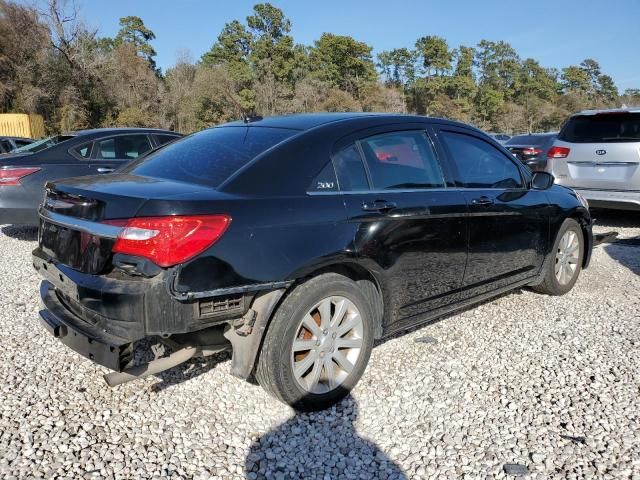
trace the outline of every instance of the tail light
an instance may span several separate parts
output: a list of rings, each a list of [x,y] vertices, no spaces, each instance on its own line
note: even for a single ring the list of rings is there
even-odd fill
[[[0,169],[0,186],[17,186],[21,185],[20,180],[25,177],[34,173],[40,170],[40,168],[34,167],[5,167]]]
[[[547,154],[547,158],[551,159],[552,158],[565,158],[569,155],[570,151],[570,149],[571,148],[554,146],[555,147],[550,148]]]
[[[148,258],[161,267],[168,267],[182,263],[194,257],[215,243],[224,234],[232,219],[225,215],[198,215],[192,216],[143,217],[121,220],[109,220],[104,223],[123,227],[113,247],[112,252]]]
[[[522,150],[522,153],[526,155],[537,155],[543,152],[541,151],[543,150],[531,147],[530,148],[526,148]]]

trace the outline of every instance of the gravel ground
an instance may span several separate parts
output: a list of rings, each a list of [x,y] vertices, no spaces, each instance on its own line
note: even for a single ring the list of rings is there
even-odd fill
[[[623,242],[596,247],[592,263],[569,295],[551,298],[523,289],[377,345],[363,379],[348,400],[324,413],[298,414],[267,396],[261,389],[230,376],[228,355],[193,361],[170,372],[109,390],[100,378],[104,370],[63,347],[38,326],[37,274],[30,268],[30,252],[35,245],[33,231],[5,226],[0,234],[0,321],[0,478],[303,478],[513,478],[513,474],[537,478],[640,478],[640,214],[597,214],[601,224],[596,231],[618,230]]]

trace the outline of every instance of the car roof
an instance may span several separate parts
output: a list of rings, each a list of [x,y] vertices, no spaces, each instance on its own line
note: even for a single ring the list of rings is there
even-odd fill
[[[365,112],[342,112],[338,113],[308,113],[292,114],[269,117],[250,117],[243,121],[235,121],[219,125],[214,128],[223,127],[229,127],[246,126],[251,127],[255,126],[277,128],[283,128],[304,131],[330,123],[354,120],[361,120],[367,118],[386,119],[397,121],[421,121],[429,120],[456,125],[463,126],[469,128],[470,126],[465,124],[440,118],[416,115],[389,113]]]
[[[640,113],[640,107],[621,107],[623,108],[601,109],[584,110],[571,115],[574,116],[585,116],[602,114],[613,113]]]
[[[80,130],[63,134],[64,135],[73,135],[75,136],[97,134],[126,133],[161,133],[165,134],[182,135],[180,134],[169,130],[154,128],[119,127],[117,128],[101,128]]]

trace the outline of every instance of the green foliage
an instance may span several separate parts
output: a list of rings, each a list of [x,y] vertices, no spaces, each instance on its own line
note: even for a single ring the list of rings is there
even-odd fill
[[[310,46],[296,44],[291,34],[292,23],[282,10],[269,3],[256,4],[244,20],[229,20],[197,64],[182,56],[164,75],[155,68],[154,34],[138,16],[120,18],[120,30],[114,38],[99,37],[60,2],[50,0],[45,15],[17,1],[0,0],[0,105],[4,112],[19,111],[42,113],[51,132],[101,126],[155,126],[173,128],[185,133],[252,114],[268,115],[304,111],[378,111],[407,112],[453,118],[485,128],[509,133],[556,129],[573,111],[626,104],[640,106],[640,89],[628,89],[620,96],[614,81],[592,57],[559,70],[546,68],[533,58],[522,59],[508,42],[483,40],[474,46],[450,47],[445,38],[422,34],[411,48],[400,47],[380,52],[373,63],[372,46],[348,36],[325,32]]]
[[[417,54],[422,61],[422,66],[430,77],[433,73],[437,76],[442,76],[446,71],[450,70],[453,56],[445,39],[437,36],[426,36],[418,39],[415,45]]]
[[[349,36],[339,35],[324,32],[310,49],[309,61],[310,69],[317,77],[333,86],[357,95],[360,84],[375,81],[377,76],[371,53],[372,47]]]
[[[117,47],[122,44],[129,44],[133,46],[137,54],[142,57],[147,59],[151,64],[155,65],[153,58],[157,54],[149,42],[155,39],[155,34],[149,29],[145,25],[142,19],[136,16],[128,16],[120,19],[119,24],[121,28],[113,41],[113,46]]]

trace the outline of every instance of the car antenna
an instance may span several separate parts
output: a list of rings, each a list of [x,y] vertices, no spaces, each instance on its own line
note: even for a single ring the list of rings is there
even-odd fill
[[[244,117],[244,123],[248,124],[249,123],[262,120],[263,118],[262,116],[258,115],[249,115]]]

